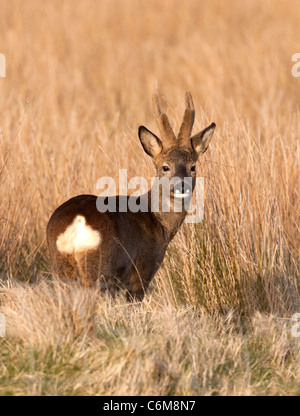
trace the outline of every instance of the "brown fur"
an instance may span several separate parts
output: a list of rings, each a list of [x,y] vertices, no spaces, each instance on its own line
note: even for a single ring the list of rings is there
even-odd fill
[[[118,289],[126,289],[128,299],[142,300],[146,290],[162,262],[168,245],[178,230],[186,215],[186,211],[174,212],[174,196],[170,198],[171,212],[162,212],[161,206],[159,212],[150,212],[151,192],[143,196],[148,198],[149,212],[110,212],[100,213],[96,206],[97,197],[92,195],[80,195],[69,200],[56,209],[50,218],[47,228],[47,240],[53,269],[60,277],[73,279],[78,276],[84,286],[89,287],[94,285],[97,280],[102,290],[108,289],[112,293]],[[157,95],[153,96],[154,111],[160,132],[161,140],[142,125],[139,129],[139,137],[144,150],[153,158],[158,177],[179,177],[182,181],[187,177],[193,177],[193,189],[195,184],[196,172],[191,170],[200,155],[205,152],[213,134],[215,127],[214,123],[201,132],[190,138],[194,119],[194,107],[191,94],[186,92],[186,108],[182,125],[177,140],[166,115],[161,111]],[[97,247],[72,253],[59,251],[57,247],[57,239],[66,232],[79,215],[85,222],[85,227],[91,234],[95,233],[95,241],[99,234],[100,242]],[[168,166],[169,170],[165,172],[162,166]],[[124,197],[117,196],[117,208],[119,199]]]

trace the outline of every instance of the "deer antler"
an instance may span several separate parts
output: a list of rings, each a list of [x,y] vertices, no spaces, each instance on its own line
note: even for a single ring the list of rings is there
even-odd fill
[[[162,112],[159,102],[158,96],[157,94],[153,94],[153,109],[154,113],[160,132],[162,136],[163,144],[170,146],[174,145],[176,138],[172,128],[169,122],[168,118],[166,114]]]
[[[195,112],[194,105],[191,94],[188,90],[185,95],[186,103],[186,109],[184,114],[183,121],[178,134],[178,140],[181,141],[189,141],[191,134],[195,117]]]

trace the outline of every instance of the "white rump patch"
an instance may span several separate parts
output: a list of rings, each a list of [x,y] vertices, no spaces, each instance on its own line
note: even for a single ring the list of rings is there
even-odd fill
[[[101,241],[101,237],[99,232],[95,230],[90,226],[86,224],[86,220],[82,215],[77,215],[71,225],[67,227],[65,231],[58,236],[56,243],[58,250],[62,253],[70,254],[87,251],[88,250],[96,249],[99,245]]]

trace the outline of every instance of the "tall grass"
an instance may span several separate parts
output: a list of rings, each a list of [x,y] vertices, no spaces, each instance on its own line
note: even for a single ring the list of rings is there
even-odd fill
[[[6,78],[0,78],[0,246],[1,312],[7,316],[7,339],[1,339],[0,394],[299,394],[299,343],[290,335],[292,313],[300,312],[299,281],[299,207],[300,124],[298,102],[300,83],[291,73],[291,57],[297,51],[300,10],[296,1],[208,1],[82,0],[75,5],[69,0],[21,1],[0,2],[0,52],[6,55]],[[191,90],[196,108],[195,132],[214,120],[218,127],[209,149],[199,162],[198,173],[205,179],[205,211],[203,223],[185,224],[170,245],[165,261],[140,308],[127,306],[121,295],[115,302],[99,298],[97,292],[51,282],[49,259],[45,241],[45,228],[52,211],[69,197],[82,193],[97,193],[96,180],[103,175],[117,178],[119,168],[128,168],[128,177],[154,174],[151,162],[143,152],[137,137],[137,126],[143,124],[156,131],[151,109],[151,93],[157,90],[166,99],[163,104],[175,128],[179,128],[184,107],[184,92]]]

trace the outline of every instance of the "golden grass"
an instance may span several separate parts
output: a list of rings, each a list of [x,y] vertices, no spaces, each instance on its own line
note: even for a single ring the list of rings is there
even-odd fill
[[[291,335],[290,322],[269,315],[255,314],[247,323],[247,329],[241,322],[239,317],[230,312],[222,316],[208,317],[196,311],[190,306],[174,307],[167,301],[152,295],[148,296],[140,307],[126,304],[123,299],[101,299],[95,290],[85,290],[74,285],[69,287],[54,280],[53,285],[42,281],[39,285],[27,287],[19,284],[2,292],[5,306],[1,309],[7,317],[7,338],[3,339],[0,352],[1,364],[0,394],[60,395],[192,395],[299,394],[299,342]]]
[[[0,53],[6,54],[6,78],[0,78],[0,278],[2,282],[0,311],[8,318],[7,338],[1,340],[0,394],[299,394],[299,342],[291,337],[292,313],[300,312],[299,281],[299,194],[300,128],[298,101],[300,81],[291,75],[291,56],[297,51],[300,13],[297,1],[259,0],[235,1],[82,0],[77,2],[52,0],[11,1],[0,3]],[[156,89],[167,99],[164,106],[174,126],[178,128],[182,117],[185,90],[191,90],[196,107],[195,132],[214,120],[217,129],[209,150],[200,161],[198,171],[205,179],[205,218],[200,225],[184,225],[170,246],[164,264],[152,285],[152,290],[139,308],[127,306],[122,296],[114,302],[98,298],[97,293],[49,281],[49,260],[45,242],[45,228],[52,210],[69,197],[82,193],[97,193],[96,182],[102,176],[118,177],[118,168],[128,168],[128,177],[153,174],[151,162],[143,152],[137,137],[137,126],[143,124],[156,131],[151,109],[151,95]]]

